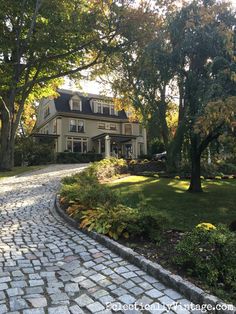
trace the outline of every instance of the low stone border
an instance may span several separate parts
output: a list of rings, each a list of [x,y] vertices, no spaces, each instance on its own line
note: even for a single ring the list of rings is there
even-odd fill
[[[57,195],[55,199],[55,206],[53,211],[54,217],[56,213],[61,217],[71,226],[75,228],[84,233],[108,248],[131,263],[145,271],[163,283],[179,292],[185,296],[191,301],[196,304],[210,304],[215,308],[219,305],[221,306],[221,310],[216,309],[210,313],[225,314],[236,314],[236,307],[233,307],[233,311],[225,309],[229,306],[218,298],[214,296],[207,293],[190,282],[184,279],[178,275],[176,275],[165,269],[160,265],[151,261],[140,255],[133,250],[124,246],[117,242],[103,235],[94,232],[90,232],[84,229],[80,229],[78,224],[75,220],[68,216],[65,212],[61,207],[59,201],[59,195]]]

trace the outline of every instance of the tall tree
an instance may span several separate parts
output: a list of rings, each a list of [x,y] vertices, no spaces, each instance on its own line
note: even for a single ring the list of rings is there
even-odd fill
[[[107,72],[110,76],[110,81],[113,90],[123,101],[123,105],[130,110],[132,108],[147,121],[152,115],[157,117],[160,124],[161,136],[166,146],[168,145],[169,137],[169,131],[167,123],[167,112],[169,99],[167,99],[167,87],[173,76],[171,65],[171,48],[168,44],[168,39],[164,29],[165,22],[163,16],[163,12],[154,9],[150,7],[149,3],[142,2],[138,8],[134,7],[130,8],[126,11],[126,17],[124,27],[120,29],[121,42],[120,49],[112,57],[106,65]]]
[[[114,49],[116,34],[120,24],[124,3],[119,1],[101,0],[94,1],[90,0],[24,0],[20,1],[0,0],[1,11],[0,16],[0,109],[1,113],[0,166],[2,170],[13,168],[14,146],[15,138],[25,104],[32,93],[40,93],[41,89],[53,84],[53,80],[66,75],[80,77],[81,71],[89,68],[96,64],[104,62],[106,56]]]
[[[191,180],[189,191],[194,192],[202,192],[200,175],[201,169],[201,155],[211,142],[218,138],[232,120],[235,109],[235,98],[236,94],[235,75],[234,37],[235,19],[235,15],[229,3],[219,3],[213,0],[199,1],[192,1],[192,2],[181,9],[175,16],[171,24],[172,30],[172,42],[175,44],[174,48],[182,62],[182,67],[180,73],[184,90],[185,112],[185,124],[187,128],[191,144],[190,155],[192,167]]]

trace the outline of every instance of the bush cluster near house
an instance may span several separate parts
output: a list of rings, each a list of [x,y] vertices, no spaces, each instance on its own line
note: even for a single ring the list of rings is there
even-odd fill
[[[54,142],[49,140],[45,141],[41,143],[40,144],[36,142],[31,138],[22,138],[18,140],[16,144],[14,158],[14,162],[15,166],[19,166],[26,165],[30,166],[41,165],[45,164],[52,163],[55,161],[54,150]]]
[[[102,159],[102,155],[101,154],[91,153],[82,153],[66,152],[56,153],[56,162],[59,163],[63,164],[78,163],[86,163],[91,162],[98,161]]]
[[[125,205],[119,193],[114,191],[109,187],[101,183],[127,172],[127,163],[124,159],[109,158],[92,164],[84,171],[71,177],[65,178],[60,192],[61,202],[66,208],[67,213],[74,218],[80,221],[80,226],[89,230],[93,230],[100,233],[108,235],[113,238],[126,237],[124,238],[141,236],[152,240],[156,239],[163,230],[164,226],[168,219],[160,214],[152,215],[151,212],[143,210],[143,208],[135,208]]]

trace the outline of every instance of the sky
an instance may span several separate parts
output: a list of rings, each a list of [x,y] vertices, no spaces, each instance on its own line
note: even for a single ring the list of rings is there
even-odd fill
[[[90,81],[84,80],[80,82],[80,84],[82,88],[82,90],[80,89],[82,92],[86,93],[101,94],[105,94],[108,96],[112,96],[112,93],[107,91],[105,93],[104,89],[104,85],[103,87],[98,81]],[[61,88],[78,90],[78,88],[73,82],[66,78],[65,79],[65,83]],[[233,7],[236,8],[236,0],[231,0]],[[225,0],[221,0],[223,1]]]

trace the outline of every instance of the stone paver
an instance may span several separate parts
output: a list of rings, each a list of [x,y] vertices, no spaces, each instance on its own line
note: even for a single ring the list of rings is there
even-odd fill
[[[183,296],[165,286],[135,266],[126,261],[80,231],[73,229],[60,219],[52,214],[54,204],[55,194],[59,188],[61,178],[81,170],[86,165],[53,165],[37,171],[20,176],[0,180],[0,313],[40,314],[47,313],[51,314],[110,313],[116,313],[108,304],[128,305],[135,303],[143,305],[174,303],[182,299],[186,305],[189,301]],[[143,311],[124,310],[120,309],[118,313],[140,313]],[[180,306],[175,313],[187,312]]]

